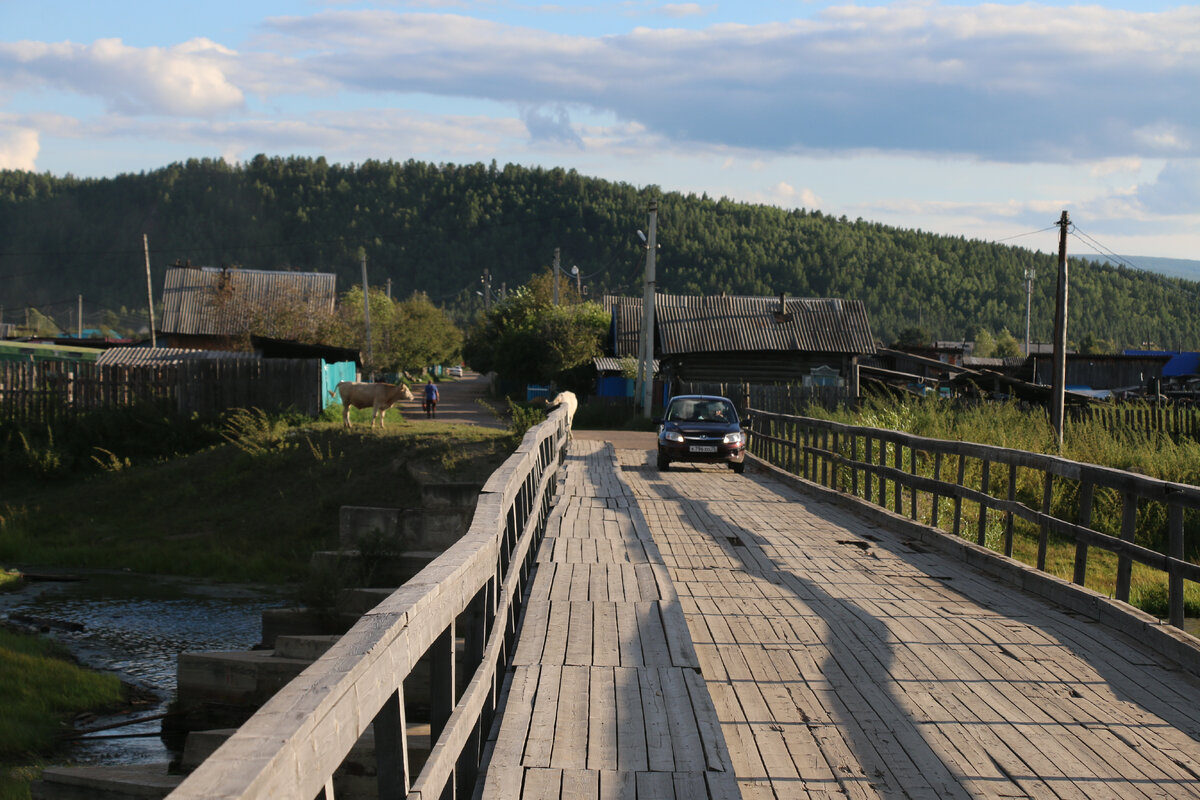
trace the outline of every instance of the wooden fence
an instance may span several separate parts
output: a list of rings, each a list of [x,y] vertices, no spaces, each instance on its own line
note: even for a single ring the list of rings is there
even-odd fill
[[[740,414],[750,407],[770,410],[776,413],[800,413],[812,404],[831,409],[855,404],[856,400],[845,387],[806,387],[799,384],[751,384],[740,382],[707,383],[693,382],[683,382],[677,394],[706,394],[726,397],[733,401]]]
[[[334,800],[333,774],[362,735],[373,728],[379,798],[425,799],[472,796],[485,740],[495,714],[503,676],[514,651],[521,601],[545,527],[570,430],[565,407],[527,432],[520,447],[486,482],[468,534],[364,617],[326,653],[276,695],[168,796],[173,800],[219,798],[321,798]],[[417,777],[410,775],[405,710],[405,691],[414,688],[409,673],[426,650],[430,653],[431,754]],[[465,639],[465,652],[456,666],[455,635]],[[469,681],[461,691],[454,672],[461,665]]]
[[[1133,563],[1167,574],[1167,606],[1170,625],[1184,627],[1184,580],[1200,581],[1200,565],[1187,561],[1185,553],[1197,551],[1196,535],[1200,535],[1200,487],[1171,483],[1124,471],[1031,452],[964,442],[933,439],[897,432],[750,409],[749,451],[767,462],[839,492],[847,493],[958,536],[973,537],[977,543],[1013,557],[1018,526],[1036,545],[1036,568],[1045,572],[1048,546],[1053,535],[1074,543],[1073,583],[1086,585],[1089,548],[1097,547],[1117,555],[1115,599],[1129,602]],[[1193,544],[1190,550],[1185,546],[1189,528]]]
[[[1177,439],[1187,438],[1200,440],[1200,410],[1194,405],[1138,403],[1116,405],[1094,405],[1068,408],[1067,422],[1081,422],[1092,421],[1101,424],[1106,430],[1128,430],[1143,433],[1162,433]]]
[[[103,409],[138,404],[157,404],[181,414],[215,415],[231,407],[274,409],[290,407],[314,416],[321,412],[321,362],[317,359],[215,359],[182,361],[171,365],[104,366],[85,362],[0,362],[0,421],[43,421]]]

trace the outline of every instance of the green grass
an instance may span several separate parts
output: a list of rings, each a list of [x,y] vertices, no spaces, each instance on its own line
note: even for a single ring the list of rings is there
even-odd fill
[[[384,432],[361,425],[343,432],[340,420],[293,427],[267,415],[247,412],[232,417],[223,429],[224,443],[192,454],[151,463],[126,465],[119,454],[108,470],[45,483],[32,477],[13,480],[0,505],[0,564],[14,564],[127,569],[138,572],[198,576],[227,581],[295,582],[305,575],[312,552],[336,546],[339,509],[343,505],[416,506],[419,493],[407,464],[419,465],[431,480],[485,480],[511,451],[511,438],[503,431],[420,420],[412,423],[393,418]]]
[[[91,672],[70,662],[61,647],[46,639],[20,634],[0,628],[0,735],[0,800],[29,797],[28,782],[37,776],[39,759],[52,753],[58,736],[66,728],[70,714],[113,706],[122,700],[122,687],[116,676]]]
[[[20,586],[22,582],[22,576],[19,571],[0,568],[0,592],[8,591],[16,588]]]

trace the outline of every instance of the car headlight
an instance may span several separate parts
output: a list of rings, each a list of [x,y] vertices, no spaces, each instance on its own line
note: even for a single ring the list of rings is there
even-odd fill
[[[726,444],[739,444],[744,442],[745,436],[743,432],[737,431],[736,432],[732,432],[725,435],[723,441]]]
[[[679,431],[664,431],[661,437],[665,440],[680,443],[685,441],[684,437]]]

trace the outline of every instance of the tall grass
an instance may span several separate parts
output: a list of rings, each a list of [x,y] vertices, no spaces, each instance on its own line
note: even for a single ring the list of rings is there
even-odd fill
[[[956,404],[933,398],[908,401],[870,400],[858,411],[843,409],[833,412],[815,406],[805,410],[806,415],[854,425],[894,430],[930,438],[971,442],[1046,454],[1056,454],[1056,437],[1045,412],[1011,403]],[[1131,429],[1107,429],[1096,420],[1068,424],[1061,456],[1069,460],[1112,467],[1172,482],[1200,485],[1200,441]],[[1130,603],[1150,613],[1165,617],[1167,607],[1166,574],[1134,564]],[[1166,507],[1162,504],[1140,501],[1134,542],[1164,553],[1167,533]],[[1121,535],[1123,499],[1118,491],[1096,488],[1089,527],[1112,536]],[[1095,546],[1089,549],[1085,583],[1088,587],[1110,596],[1115,592],[1117,557]],[[1079,522],[1079,482],[1058,479],[1053,485],[1051,515],[1072,522]],[[1012,488],[1013,497],[1028,508],[1041,508],[1044,478],[1039,470],[1018,468]],[[1051,535],[1046,561],[1046,571],[1068,580],[1074,576],[1075,542]],[[1014,558],[1035,566],[1040,530],[1031,524],[1015,518],[1012,522]],[[1003,514],[991,512],[983,538],[989,548],[1004,552],[1008,521]],[[1189,512],[1185,516],[1185,557],[1195,562],[1200,556],[1200,514]],[[979,537],[977,505],[964,500],[960,536],[975,541]],[[1000,499],[1010,495],[1008,468],[992,469],[989,474],[989,495]],[[918,452],[915,466],[907,448],[900,453],[902,469],[933,477],[932,459]],[[1200,585],[1188,581],[1185,585],[1185,614],[1200,617]],[[982,466],[977,459],[964,460],[964,484],[977,489],[982,487]],[[955,501],[942,496],[938,501],[939,527],[950,531]],[[933,498],[923,493],[917,497],[918,517],[928,522],[933,518]],[[959,464],[956,456],[945,456],[941,479],[954,481]],[[882,454],[889,465],[895,464],[896,450],[889,443]],[[902,508],[910,514],[913,495],[903,489]],[[865,495],[865,480],[858,493]],[[894,508],[894,494],[887,503]]]

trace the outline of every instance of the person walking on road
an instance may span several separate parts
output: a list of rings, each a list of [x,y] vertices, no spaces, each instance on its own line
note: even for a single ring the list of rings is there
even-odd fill
[[[424,405],[427,418],[432,418],[436,417],[436,408],[439,398],[439,392],[437,387],[430,378],[424,388]]]

